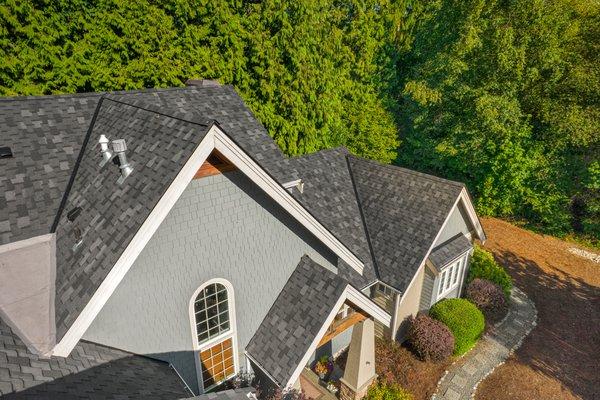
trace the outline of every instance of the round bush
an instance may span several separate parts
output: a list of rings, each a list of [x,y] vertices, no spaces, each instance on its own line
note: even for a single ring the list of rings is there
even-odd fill
[[[377,382],[376,384],[372,385],[369,389],[365,398],[367,400],[413,400],[412,394],[398,385],[389,383],[381,382]]]
[[[441,361],[452,355],[454,348],[454,337],[446,325],[425,315],[419,315],[413,319],[407,333],[407,339],[410,346],[413,351],[421,360],[429,361]]]
[[[488,320],[493,322],[501,320],[506,314],[508,310],[507,302],[500,286],[488,280],[476,278],[472,282],[468,284],[465,297],[480,309]]]
[[[463,354],[473,347],[484,331],[485,325],[484,317],[481,311],[472,303],[465,299],[444,299],[432,306],[429,313],[431,317],[445,324],[453,334],[455,339],[454,354],[459,355]]]
[[[491,253],[477,246],[475,246],[470,268],[468,273],[467,282],[470,282],[478,278],[490,281],[500,286],[506,299],[509,298],[512,287],[512,280],[510,276],[495,260]]]

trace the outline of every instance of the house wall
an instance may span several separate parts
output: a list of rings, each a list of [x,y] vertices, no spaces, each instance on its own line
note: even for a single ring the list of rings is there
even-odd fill
[[[245,367],[244,349],[303,255],[307,254],[320,264],[334,271],[337,258],[306,230],[240,172],[230,172],[192,181],[168,215],[84,336],[88,340],[171,362],[192,389],[198,393],[189,304],[195,290],[211,278],[223,278],[232,283],[234,289],[239,367]]]
[[[402,341],[408,327],[407,324],[408,318],[417,314],[419,310],[425,272],[424,273],[425,265],[418,270],[411,287],[409,287],[400,301],[396,311],[396,325],[394,328],[394,336],[397,340]]]
[[[433,247],[435,247],[445,242],[457,234],[460,233],[467,235],[471,232],[475,232],[472,225],[469,221],[468,215],[464,209],[464,207],[460,201],[451,212],[447,222],[440,234]]]
[[[400,302],[396,312],[396,325],[394,329],[396,339],[402,341],[406,332],[407,327],[407,321],[410,316],[414,316],[420,311],[428,310],[431,304],[432,294],[437,290],[438,278],[425,264],[418,272],[412,285],[404,295]],[[475,231],[461,202],[459,202],[451,212],[445,225],[435,243],[433,247],[437,246],[445,242],[459,233],[468,234]],[[459,293],[458,290],[445,296],[446,297],[458,297]]]

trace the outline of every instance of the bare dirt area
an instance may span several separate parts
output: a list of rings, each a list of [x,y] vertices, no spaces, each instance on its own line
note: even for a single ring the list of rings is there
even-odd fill
[[[489,240],[484,244],[507,269],[514,281],[534,302],[538,311],[538,324],[524,341],[522,346],[501,366],[480,383],[475,398],[479,400],[564,399],[600,399],[600,265],[568,251],[574,245],[555,238],[532,233],[500,220],[488,218],[482,221]]]

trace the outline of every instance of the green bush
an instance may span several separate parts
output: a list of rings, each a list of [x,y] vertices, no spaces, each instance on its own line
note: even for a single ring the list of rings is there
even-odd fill
[[[367,395],[365,398],[367,400],[413,400],[412,394],[398,385],[394,384],[390,384],[383,382],[378,382],[369,388]]]
[[[454,351],[454,355],[462,355],[473,347],[483,333],[485,326],[485,321],[482,312],[472,303],[465,299],[444,299],[435,304],[431,308],[429,314],[431,317],[440,321],[448,327],[454,336],[455,340]]]
[[[495,260],[490,252],[485,250],[478,246],[475,247],[468,275],[467,282],[468,283],[472,282],[475,278],[484,279],[493,282],[501,287],[506,299],[509,298],[512,287],[512,279],[508,274]]]

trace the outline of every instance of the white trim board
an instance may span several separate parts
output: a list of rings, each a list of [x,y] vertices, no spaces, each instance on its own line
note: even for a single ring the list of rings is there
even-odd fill
[[[317,348],[320,341],[333,321],[339,310],[346,301],[352,302],[375,319],[385,325],[389,327],[391,319],[391,316],[361,292],[357,289],[348,284],[344,291],[336,303],[302,359],[286,384],[285,388],[291,387],[299,378],[302,371],[307,364],[310,358]]]
[[[136,233],[117,261],[77,318],[54,348],[51,354],[63,357],[68,356],[87,330],[131,267],[139,255],[189,184],[198,170],[215,148],[239,169],[337,255],[362,275],[364,264],[330,232],[319,222],[278,183],[263,169],[255,162],[216,125],[213,125],[202,140]]]

